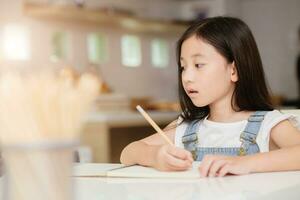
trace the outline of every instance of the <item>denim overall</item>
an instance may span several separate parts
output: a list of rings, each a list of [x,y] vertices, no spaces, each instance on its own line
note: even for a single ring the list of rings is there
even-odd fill
[[[249,117],[246,127],[240,136],[241,146],[239,147],[198,147],[198,140],[197,131],[199,130],[200,120],[195,120],[190,123],[189,124],[182,138],[182,140],[185,149],[191,152],[193,156],[195,161],[201,161],[205,155],[212,154],[226,155],[233,156],[240,156],[258,153],[260,152],[259,147],[256,142],[257,133],[258,135],[263,120],[265,115],[269,111],[257,111]]]

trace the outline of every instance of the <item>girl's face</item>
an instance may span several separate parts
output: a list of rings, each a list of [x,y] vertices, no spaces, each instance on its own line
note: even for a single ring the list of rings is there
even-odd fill
[[[182,83],[185,91],[195,106],[201,107],[217,103],[226,99],[230,99],[231,102],[233,90],[234,92],[235,83],[238,79],[236,69],[233,63],[228,63],[226,59],[220,54],[216,50],[213,46],[207,43],[203,40],[194,36],[192,36],[183,42],[181,49],[181,55]]]

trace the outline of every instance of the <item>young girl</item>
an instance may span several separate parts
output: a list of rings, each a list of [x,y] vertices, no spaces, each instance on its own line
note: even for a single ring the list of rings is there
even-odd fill
[[[228,17],[214,17],[195,22],[192,26],[187,29],[178,42],[177,51],[177,56],[179,79],[179,95],[181,107],[183,112],[177,121],[171,123],[165,131],[166,135],[174,142],[174,146],[166,144],[162,137],[156,134],[130,144],[122,151],[121,162],[127,165],[136,164],[153,167],[160,170],[185,170],[191,167],[193,160],[202,161],[199,169],[202,176],[223,176],[227,174],[243,174],[259,172],[294,170],[300,170],[300,134],[297,128],[298,119],[291,115],[285,114],[273,109],[265,80],[261,59],[253,36],[247,25],[239,19]]]

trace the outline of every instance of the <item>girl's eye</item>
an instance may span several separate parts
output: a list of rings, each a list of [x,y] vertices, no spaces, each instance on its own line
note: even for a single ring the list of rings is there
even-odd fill
[[[184,71],[185,69],[184,65],[183,67],[182,65],[180,68],[181,71]]]
[[[204,66],[206,64],[195,64],[196,69],[197,68],[200,68]]]

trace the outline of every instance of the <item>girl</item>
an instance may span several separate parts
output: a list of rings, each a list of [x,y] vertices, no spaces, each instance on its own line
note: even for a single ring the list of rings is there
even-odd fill
[[[158,133],[130,144],[122,151],[121,162],[127,165],[136,164],[153,167],[160,170],[185,170],[189,168],[194,160],[202,161],[199,169],[202,176],[223,176],[227,174],[244,174],[258,172],[293,170],[300,170],[300,135],[298,129],[294,126],[298,125],[298,119],[291,115],[281,113],[273,108],[265,80],[261,59],[253,36],[247,25],[239,19],[228,17],[214,17],[195,22],[192,26],[187,29],[178,42],[177,51],[177,56],[179,79],[179,95],[182,113],[178,120],[170,124],[165,133],[176,145],[167,145]]]

